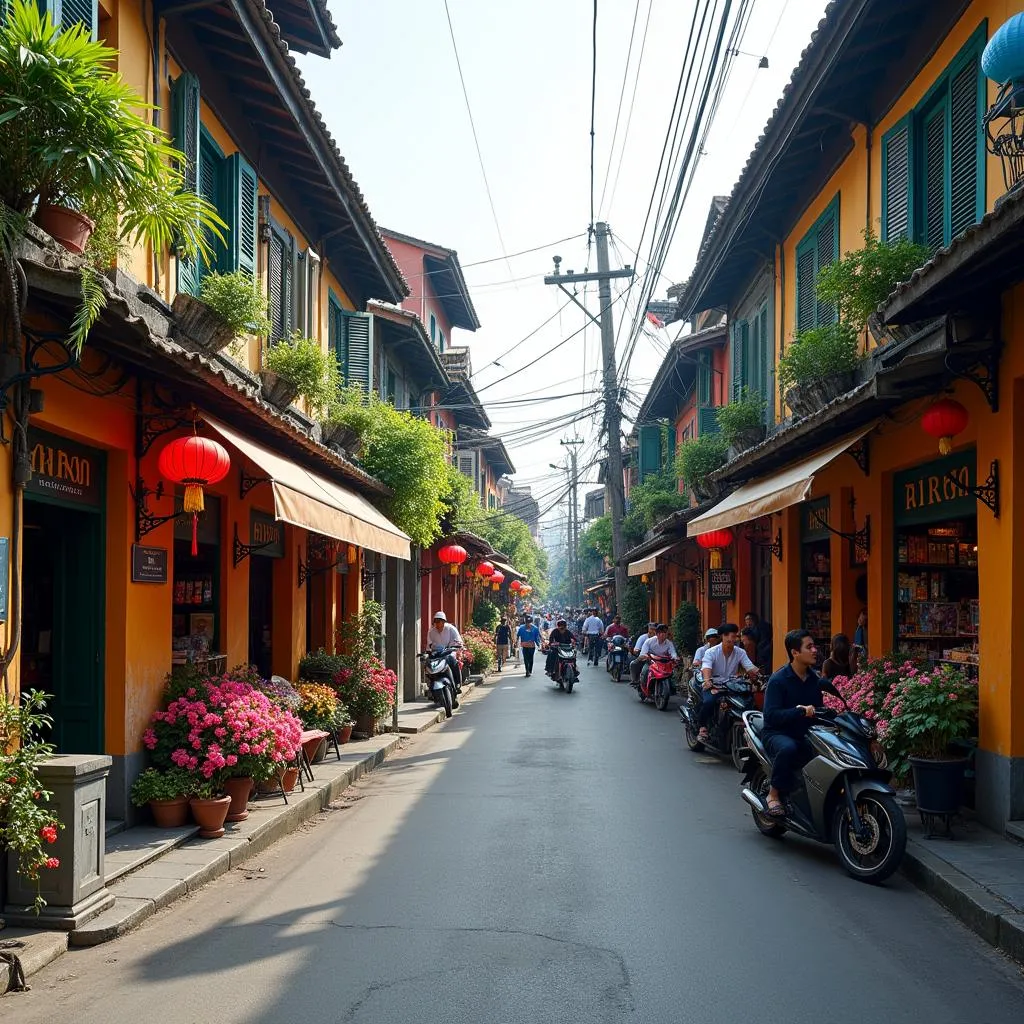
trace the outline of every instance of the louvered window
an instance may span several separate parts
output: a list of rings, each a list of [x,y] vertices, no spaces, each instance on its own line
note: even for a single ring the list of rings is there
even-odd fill
[[[346,384],[358,386],[369,394],[372,388],[373,348],[373,315],[364,313],[343,311],[344,338],[345,352],[344,363]]]
[[[228,243],[230,255],[225,270],[241,270],[255,277],[258,221],[258,181],[255,171],[241,155],[236,153],[227,162],[225,174],[227,199],[223,216],[229,227]]]
[[[731,352],[731,372],[730,391],[731,401],[739,400],[745,386],[748,386],[748,375],[750,368],[750,322],[746,320],[739,320],[734,323],[732,331]]]
[[[267,271],[269,316],[271,324],[270,341],[277,341],[290,336],[293,328],[293,241],[288,233],[273,224],[268,249],[268,266]]]
[[[839,254],[839,196],[837,195],[799,243],[796,250],[796,324],[798,333],[835,321],[838,313],[832,305],[817,300],[817,280],[821,269],[835,261]]]
[[[708,405],[711,401],[711,360],[710,353],[705,350],[697,353],[697,397],[698,405]]]
[[[984,134],[982,122],[985,100],[984,80],[980,70],[980,55],[987,37],[987,23],[982,23],[915,110],[882,137],[882,238],[911,237],[935,249],[947,245],[964,230],[977,222],[984,212],[985,180]]]
[[[96,0],[41,0],[39,7],[50,15],[53,23],[63,29],[67,29],[77,24],[83,24],[88,28],[92,39],[96,40],[98,32],[98,5]],[[10,4],[5,0],[0,5],[0,18],[7,14]]]

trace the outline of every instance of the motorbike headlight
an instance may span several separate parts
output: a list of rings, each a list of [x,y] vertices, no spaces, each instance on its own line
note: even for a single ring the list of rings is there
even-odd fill
[[[840,747],[834,746],[831,749],[832,756],[841,764],[851,768],[863,768],[867,766],[862,759]]]

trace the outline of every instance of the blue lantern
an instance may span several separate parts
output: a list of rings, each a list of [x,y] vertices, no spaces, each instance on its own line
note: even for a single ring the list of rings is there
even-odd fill
[[[1012,81],[1017,82],[1024,79],[1024,11],[1009,19],[993,34],[985,48],[981,60],[982,70],[988,78],[1002,84]]]

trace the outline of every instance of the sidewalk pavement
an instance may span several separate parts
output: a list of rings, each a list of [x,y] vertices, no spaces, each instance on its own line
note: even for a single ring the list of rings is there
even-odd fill
[[[963,923],[986,941],[1020,963],[1024,963],[1024,844],[1024,827],[1019,823],[1008,825],[1006,838],[970,819],[954,825],[954,838],[929,838],[913,808],[905,808],[908,830],[908,844],[902,870],[918,887],[935,899]]]
[[[401,746],[402,737],[424,732],[444,720],[444,712],[428,701],[415,701],[400,706],[398,735],[390,732],[342,746],[339,761],[331,751],[325,761],[313,766],[314,783],[306,779],[304,792],[297,785],[285,804],[281,795],[252,798],[246,821],[226,824],[225,836],[212,840],[197,839],[195,825],[170,830],[141,825],[107,837],[105,867],[107,886],[116,899],[114,905],[73,932],[0,927],[0,953],[14,953],[28,979],[72,946],[98,945],[125,934],[171,902],[244,863],[327,807],[356,780],[376,767]],[[12,966],[0,959],[0,994],[8,991]],[[463,701],[483,679],[474,675],[463,685]]]

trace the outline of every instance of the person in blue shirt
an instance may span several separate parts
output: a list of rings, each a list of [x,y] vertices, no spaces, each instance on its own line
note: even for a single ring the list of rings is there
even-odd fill
[[[524,615],[523,624],[518,627],[516,634],[519,647],[522,653],[526,677],[531,677],[535,655],[537,647],[541,644],[541,634],[539,629],[531,620],[530,615]]]
[[[822,706],[823,687],[815,669],[818,653],[812,634],[803,628],[787,632],[783,640],[790,664],[774,672],[768,682],[763,711],[765,728],[762,735],[766,749],[774,761],[768,798],[768,812],[774,816],[784,816],[783,796],[791,788],[795,772],[809,760],[811,749],[806,737],[815,717],[815,709]]]

